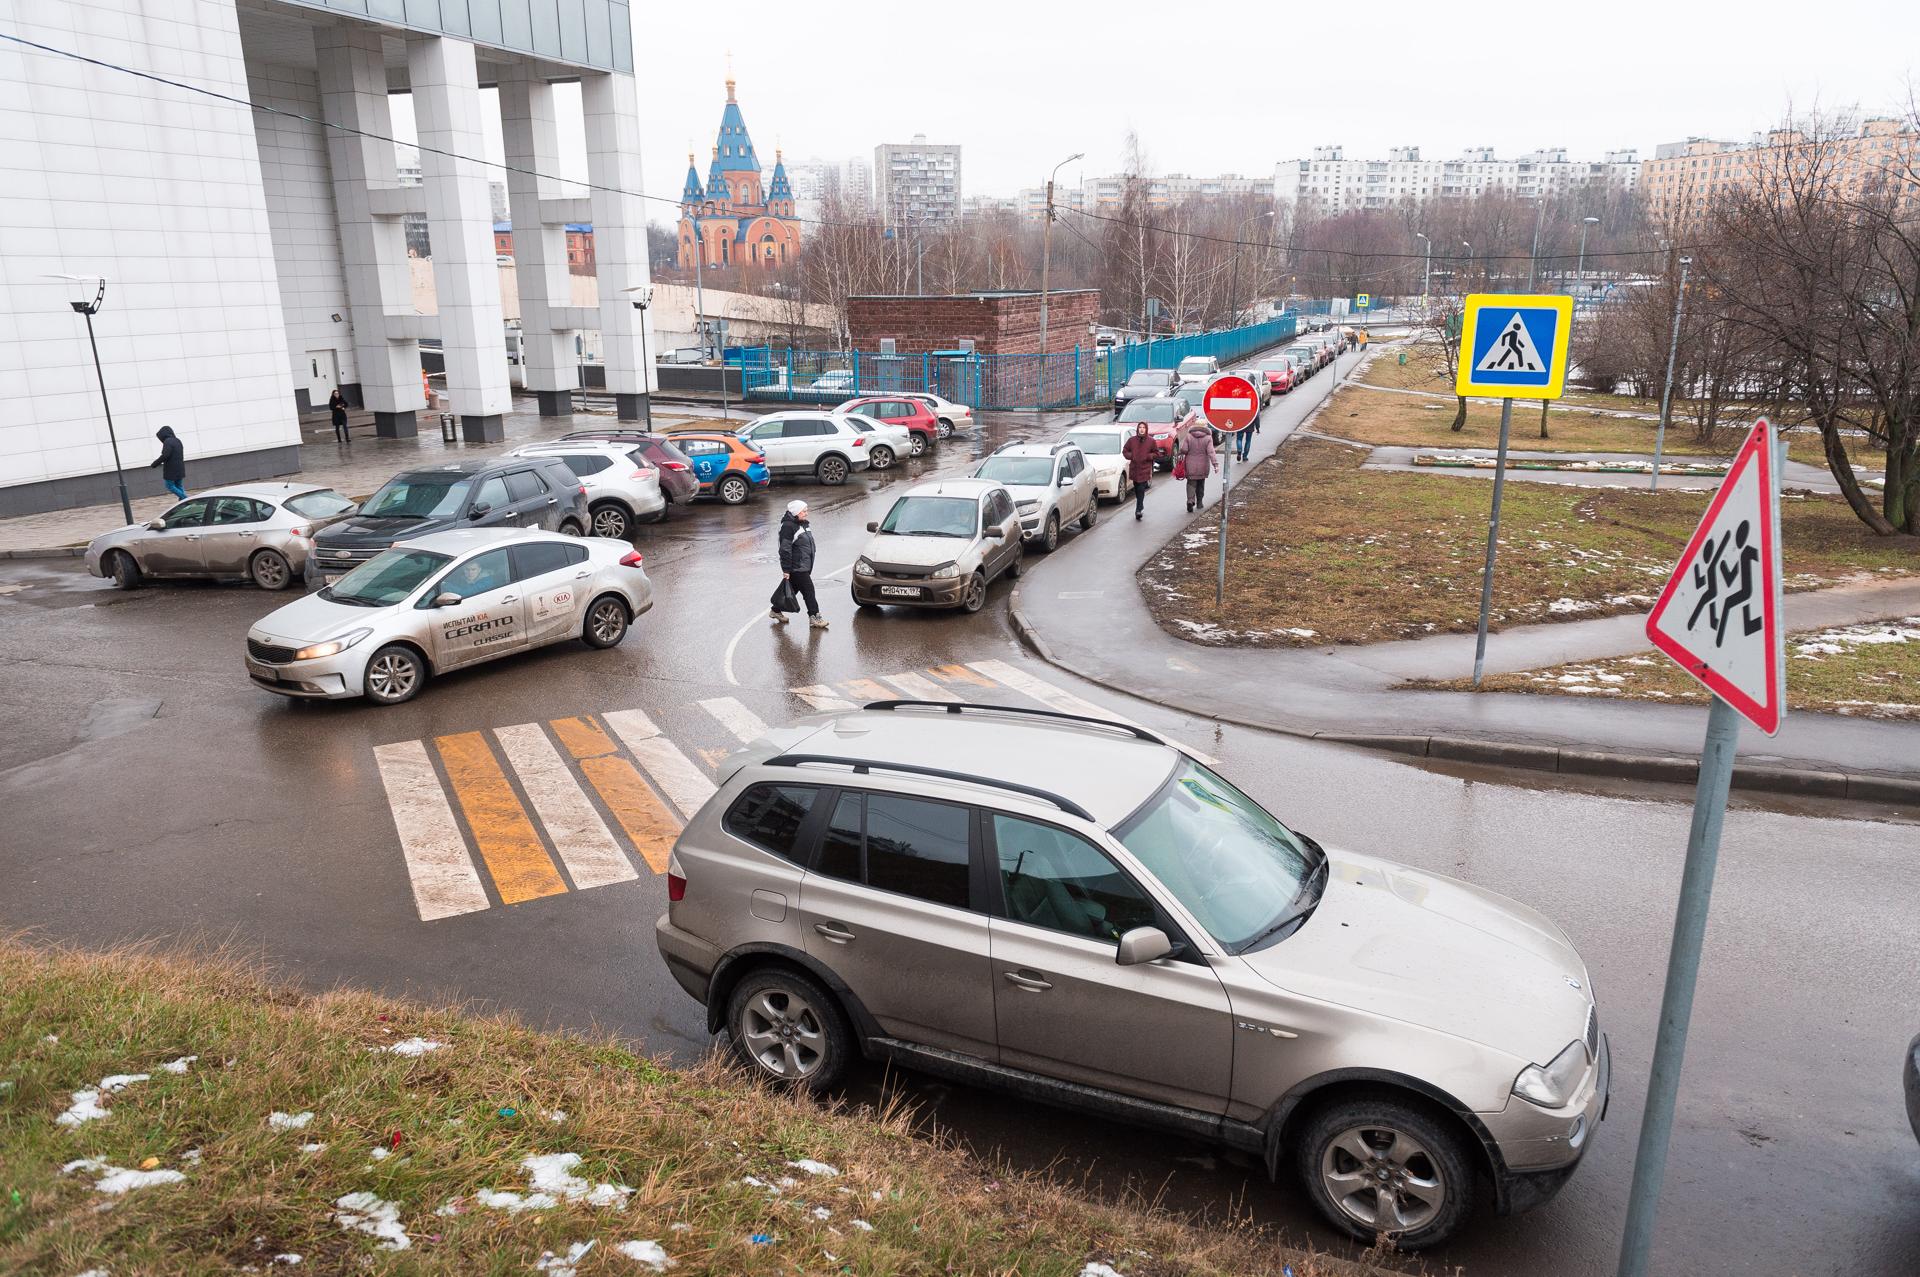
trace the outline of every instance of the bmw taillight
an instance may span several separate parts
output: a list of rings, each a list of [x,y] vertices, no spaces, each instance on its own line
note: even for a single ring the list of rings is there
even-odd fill
[[[681,875],[671,872],[667,875],[668,893],[669,902],[679,902],[684,899],[686,888],[686,879]]]
[[[639,551],[635,550],[628,553],[619,560],[619,565],[633,568],[642,567],[643,557]]]

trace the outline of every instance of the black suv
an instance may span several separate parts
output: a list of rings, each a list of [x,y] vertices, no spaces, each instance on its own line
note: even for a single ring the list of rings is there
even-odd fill
[[[404,471],[390,479],[350,518],[327,527],[315,537],[310,573],[328,577],[344,574],[399,541],[439,531],[469,527],[526,527],[579,536],[590,526],[586,490],[559,457],[510,457],[485,460],[470,460]]]
[[[1113,412],[1116,419],[1128,402],[1134,399],[1171,393],[1179,384],[1178,374],[1172,369],[1137,369],[1115,395],[1113,403]]]

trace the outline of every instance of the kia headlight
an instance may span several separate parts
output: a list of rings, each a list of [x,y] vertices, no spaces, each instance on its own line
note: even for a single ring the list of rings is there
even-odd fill
[[[1588,1070],[1590,1062],[1584,1042],[1575,1039],[1547,1065],[1530,1065],[1520,1072],[1512,1087],[1513,1093],[1535,1104],[1552,1109],[1562,1108],[1571,1101]]]
[[[863,556],[856,563],[854,571],[857,576],[868,577],[876,575],[874,565]]]
[[[959,574],[956,562],[949,561],[934,568],[930,575],[933,579],[955,579]]]
[[[369,628],[361,628],[334,639],[300,649],[294,655],[293,660],[300,661],[333,656],[352,647],[369,636],[373,631]]]

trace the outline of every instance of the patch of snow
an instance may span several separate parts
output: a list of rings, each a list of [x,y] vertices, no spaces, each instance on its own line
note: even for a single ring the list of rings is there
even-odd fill
[[[851,1221],[852,1227],[861,1231],[869,1232],[874,1231],[873,1226],[867,1221],[860,1219],[855,1219]]]
[[[323,1152],[328,1148],[328,1144],[324,1142],[309,1142],[299,1147],[301,1152],[311,1154],[317,1154]]]
[[[303,1262],[303,1256],[297,1253],[287,1252],[274,1255],[271,1262],[275,1264],[289,1266],[296,1266]]]
[[[369,1149],[369,1157],[371,1161],[382,1161],[391,1156],[391,1150],[383,1146],[375,1146]]]
[[[172,1169],[138,1170],[115,1167],[99,1159],[85,1158],[67,1163],[61,1167],[62,1173],[86,1172],[96,1175],[95,1189],[101,1193],[116,1195],[138,1188],[185,1181],[184,1173]]]
[[[99,1106],[100,1092],[97,1088],[88,1088],[71,1093],[72,1102],[69,1108],[56,1117],[56,1123],[67,1126],[77,1126],[85,1122],[109,1116],[110,1110]]]
[[[1079,1277],[1124,1277],[1118,1270],[1102,1262],[1089,1261],[1080,1272]]]
[[[100,1090],[107,1093],[115,1093],[134,1083],[149,1080],[151,1075],[146,1073],[111,1075],[101,1080],[97,1085]]]
[[[381,1049],[388,1053],[411,1057],[419,1056],[442,1048],[447,1044],[415,1036],[392,1044]]]
[[[828,1208],[821,1206],[817,1206],[812,1209],[810,1213],[813,1218],[820,1221],[825,1221],[831,1218],[831,1212]]]
[[[563,1110],[556,1109],[544,1112],[543,1116],[547,1118],[550,1122],[558,1123],[562,1123],[568,1120],[568,1114]]]
[[[198,1146],[185,1150],[180,1156],[181,1163],[188,1165],[198,1165],[202,1158],[202,1150]]]
[[[673,1262],[658,1242],[653,1240],[634,1240],[618,1244],[613,1250],[655,1272],[660,1272],[671,1266]]]
[[[778,1195],[781,1191],[779,1187],[750,1175],[742,1178],[740,1182],[744,1185],[763,1189],[772,1194]]]
[[[522,1194],[517,1192],[498,1190],[482,1190],[474,1194],[474,1202],[483,1208],[503,1210],[513,1215],[525,1210],[542,1210],[551,1209],[558,1205],[558,1199],[547,1193]],[[455,1214],[457,1210],[447,1212]]]
[[[1618,684],[1623,683],[1627,680],[1624,675],[1608,673],[1600,673],[1595,676],[1600,682],[1611,684]]]
[[[184,1074],[190,1064],[197,1060],[198,1055],[187,1055],[165,1063],[160,1066],[163,1071],[174,1074]]]
[[[411,1239],[399,1221],[399,1209],[396,1203],[386,1201],[369,1192],[355,1192],[336,1200],[335,1221],[343,1228],[365,1233],[380,1239],[382,1249],[397,1251],[411,1248]]]
[[[583,1160],[575,1152],[528,1156],[522,1163],[528,1173],[532,1187],[538,1192],[550,1193],[566,1200],[580,1202],[593,1206],[610,1206],[621,1210],[635,1190],[630,1186],[607,1182],[593,1184],[571,1172]]]
[[[810,1175],[826,1177],[832,1177],[840,1174],[839,1169],[829,1164],[811,1159],[802,1159],[786,1163],[789,1167],[800,1170]]]
[[[306,1111],[296,1114],[275,1111],[269,1114],[268,1122],[269,1128],[275,1130],[287,1130],[304,1128],[313,1120],[314,1112]]]
[[[596,1244],[594,1240],[572,1243],[564,1257],[549,1251],[545,1252],[535,1266],[538,1272],[550,1273],[555,1277],[576,1277],[577,1265]]]
[[[103,1268],[92,1268],[75,1275],[75,1277],[110,1277],[108,1270]]]
[[[1589,601],[1564,597],[1548,603],[1549,612],[1557,614],[1573,614],[1595,609],[1597,605]]]
[[[1317,637],[1317,632],[1311,629],[1292,627],[1284,627],[1277,632],[1300,638],[1310,638]]]
[[[50,1033],[43,1036],[43,1042],[50,1044],[57,1044],[60,1037],[56,1034]]]

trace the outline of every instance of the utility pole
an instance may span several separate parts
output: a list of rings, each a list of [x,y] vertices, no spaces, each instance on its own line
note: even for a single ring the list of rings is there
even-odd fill
[[[1530,253],[1529,271],[1527,288],[1530,293],[1534,288],[1541,230],[1545,204],[1543,198],[1536,196],[1536,221]]]
[[[1415,232],[1416,237],[1422,240],[1425,245],[1422,297],[1426,298],[1430,293],[1431,255],[1432,242],[1426,234]]]
[[[1576,272],[1577,278],[1584,279],[1584,257],[1588,231],[1591,226],[1599,224],[1598,217],[1587,216],[1582,218],[1582,229],[1578,263]]]
[[[1676,296],[1670,346],[1656,436],[1656,447],[1650,483],[1650,491],[1656,491],[1662,462],[1664,435],[1668,423],[1679,334],[1683,311],[1684,296],[1691,260],[1690,256],[1684,255],[1680,257],[1680,272]]]
[[[1043,358],[1041,379],[1044,383],[1044,356],[1047,350],[1048,324],[1048,293],[1049,289],[1051,228],[1055,219],[1054,188],[1058,169],[1068,163],[1083,157],[1083,153],[1075,153],[1055,165],[1046,183],[1046,199],[1045,222],[1043,233],[1043,262],[1039,318],[1040,352]],[[1045,397],[1043,392],[1036,397],[1043,401]]]

